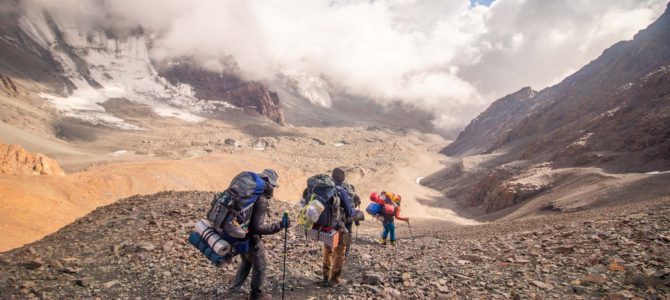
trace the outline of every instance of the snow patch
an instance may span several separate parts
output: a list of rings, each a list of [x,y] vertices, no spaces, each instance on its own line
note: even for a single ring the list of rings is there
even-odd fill
[[[649,175],[654,175],[665,174],[670,173],[670,171],[650,171],[652,172],[647,172],[644,174]]]
[[[289,71],[284,71],[283,74],[292,80],[295,85],[300,96],[304,97],[314,104],[326,107],[331,107],[332,103],[332,100],[328,91],[328,84],[320,77],[305,72]]]
[[[61,24],[56,20],[66,45],[59,45],[60,41],[55,38],[54,31],[46,21],[41,11],[29,10],[19,23],[21,29],[40,45],[49,51],[63,70],[63,75],[73,83],[76,88],[67,97],[42,93],[40,96],[50,101],[59,112],[66,116],[73,117],[89,123],[124,129],[138,130],[142,129],[116,116],[109,114],[100,104],[111,98],[124,98],[130,101],[151,107],[156,114],[163,117],[174,117],[189,122],[199,122],[205,119],[195,114],[210,112],[222,108],[236,108],[232,105],[222,100],[201,100],[196,98],[193,88],[187,84],[173,84],[159,75],[151,63],[146,37],[140,36],[133,36],[122,39],[111,39],[102,31],[81,32],[74,24]],[[80,73],[82,66],[76,63],[73,54],[85,61],[88,74]],[[103,87],[93,86],[91,79]],[[72,50],[66,52],[66,47]]]

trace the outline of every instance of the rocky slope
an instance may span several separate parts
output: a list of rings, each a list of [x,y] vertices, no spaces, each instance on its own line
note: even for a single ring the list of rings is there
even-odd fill
[[[404,224],[398,224],[401,243],[395,248],[382,248],[373,241],[381,225],[368,221],[363,223],[345,268],[346,285],[332,289],[322,288],[315,283],[320,276],[320,244],[304,242],[289,231],[288,290],[288,297],[331,299],[345,298],[438,299],[452,298],[531,299],[628,299],[636,297],[665,299],[670,291],[670,272],[667,268],[670,248],[670,198],[595,211],[547,216],[528,220],[477,226],[455,227],[448,223],[426,220],[413,222],[413,239]],[[0,254],[0,293],[5,299],[56,298],[164,298],[209,299],[225,297],[235,299],[242,295],[229,295],[225,288],[235,272],[235,264],[216,269],[185,241],[196,220],[205,214],[212,194],[199,192],[164,192],[153,195],[132,197],[98,209],[54,234],[27,246]],[[266,288],[276,296],[281,294],[281,265],[283,234],[264,238],[268,250],[269,266]],[[295,217],[295,208],[281,201],[273,201],[267,221],[277,221],[285,208]]]
[[[0,175],[30,175],[34,174],[47,175],[61,175],[65,174],[58,164],[58,162],[40,153],[31,153],[22,148],[20,145],[7,145],[0,143]]]
[[[550,194],[565,194],[567,189],[573,189],[576,194],[582,192],[582,188],[575,189],[567,178],[607,186],[602,192],[609,193],[615,188],[607,178],[627,174],[652,173],[670,170],[670,55],[670,9],[666,11],[658,20],[637,34],[633,40],[618,43],[603,52],[601,56],[558,84],[538,92],[525,88],[496,101],[467,126],[453,143],[441,151],[457,160],[469,161],[465,166],[456,162],[451,171],[446,170],[427,179],[424,183],[457,199],[463,206],[476,208],[480,214],[488,214],[519,205],[530,199],[537,199]],[[664,185],[647,185],[647,190],[667,190]]]
[[[638,124],[641,116],[647,117],[658,126],[653,130],[641,128],[625,143],[639,145],[612,150],[619,151],[637,152],[654,146],[667,147],[663,145],[669,131],[667,119],[667,89],[663,74],[670,63],[670,11],[666,11],[658,20],[637,34],[633,40],[621,42],[604,51],[601,56],[558,84],[543,90],[536,94],[523,89],[516,93],[496,101],[464,130],[456,141],[445,148],[443,153],[452,156],[465,154],[469,149],[479,149],[470,154],[490,152],[507,147],[520,147],[519,151],[526,151],[543,154],[549,150],[563,150],[567,142],[577,142],[587,134],[612,140],[611,135],[619,134],[618,129],[603,124],[616,114],[617,123],[627,126]],[[655,159],[668,160],[660,153],[646,155],[648,162]],[[643,167],[637,168],[631,165],[620,171],[649,169]],[[542,150],[527,144],[542,143],[546,146]],[[636,114],[626,112],[633,108],[633,102],[637,103]],[[521,102],[513,100],[509,97],[525,99]],[[597,126],[602,132],[591,132]],[[576,136],[581,129],[582,136]],[[553,141],[561,141],[558,146]],[[479,136],[489,137],[482,140]]]

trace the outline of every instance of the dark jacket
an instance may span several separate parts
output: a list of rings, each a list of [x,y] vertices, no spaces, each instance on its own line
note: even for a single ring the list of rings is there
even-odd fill
[[[261,236],[274,234],[282,230],[281,229],[279,222],[264,224],[265,217],[268,211],[269,201],[272,197],[272,189],[271,189],[265,191],[263,195],[260,196],[254,205],[249,226],[249,233],[251,240],[252,246],[262,242]]]

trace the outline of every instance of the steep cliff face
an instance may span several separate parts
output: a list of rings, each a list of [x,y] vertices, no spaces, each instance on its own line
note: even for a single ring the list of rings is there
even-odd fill
[[[31,153],[27,151],[19,145],[7,145],[0,143],[0,175],[61,175],[65,174],[58,164],[58,162],[40,153]]]
[[[186,83],[192,87],[196,97],[200,99],[224,101],[240,108],[253,110],[275,122],[281,125],[285,125],[286,123],[277,94],[271,91],[261,83],[245,81],[234,75],[230,74],[212,72],[198,68],[187,62],[184,62],[159,68],[159,74],[168,79],[172,84]]]

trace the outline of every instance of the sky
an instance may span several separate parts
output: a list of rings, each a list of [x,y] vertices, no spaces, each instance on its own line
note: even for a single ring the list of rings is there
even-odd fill
[[[45,8],[61,19],[74,22],[83,27],[112,29],[124,33],[140,26],[152,37],[151,57],[158,62],[168,62],[188,56],[203,68],[215,71],[233,72],[249,80],[269,81],[286,72],[302,72],[321,77],[337,90],[374,99],[382,104],[400,100],[436,114],[435,126],[449,130],[461,128],[496,99],[526,86],[539,90],[558,82],[601,54],[604,49],[619,41],[632,39],[635,33],[655,20],[665,10],[666,0],[412,0],[311,0],[307,1],[293,0],[117,0],[113,1],[83,0],[58,1],[46,0],[26,0],[24,6]]]

